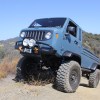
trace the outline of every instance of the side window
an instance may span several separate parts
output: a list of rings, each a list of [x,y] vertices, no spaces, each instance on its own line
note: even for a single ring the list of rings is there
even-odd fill
[[[77,33],[77,27],[74,23],[70,21],[66,30],[66,32],[67,32],[75,37],[76,37]]]
[[[81,42],[81,37],[82,33],[81,29],[79,29],[79,39]]]

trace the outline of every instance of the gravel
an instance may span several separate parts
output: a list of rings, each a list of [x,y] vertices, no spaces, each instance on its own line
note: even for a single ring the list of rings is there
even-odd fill
[[[37,86],[31,85],[20,83],[16,83],[12,80],[14,77],[14,75],[9,75],[7,78],[3,79],[0,80],[0,100],[93,100],[97,99],[95,100],[100,100],[100,83],[99,86],[96,88],[89,88],[87,84],[89,82],[85,79],[83,77],[79,87],[75,93],[65,93],[58,91],[57,90],[53,88],[52,84],[50,84],[43,86]]]

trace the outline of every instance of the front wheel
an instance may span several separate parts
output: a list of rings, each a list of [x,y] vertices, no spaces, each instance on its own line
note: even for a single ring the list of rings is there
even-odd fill
[[[17,81],[24,81],[22,80],[26,81],[32,78],[37,75],[38,67],[38,63],[36,59],[34,59],[26,57],[22,57],[19,61],[16,68],[16,74],[15,81],[19,82]]]
[[[69,62],[62,64],[59,68],[57,74],[56,81],[56,85],[58,90],[63,91],[69,93],[75,92],[79,85],[81,77],[81,69],[79,64],[75,61],[69,61]]]

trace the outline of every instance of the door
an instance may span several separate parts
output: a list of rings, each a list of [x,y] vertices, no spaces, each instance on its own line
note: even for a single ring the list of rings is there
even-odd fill
[[[81,32],[80,34],[79,29],[79,28],[74,22],[70,21],[69,21],[65,31],[64,34],[64,36],[62,44],[63,50],[64,52],[68,51],[72,52],[76,54],[79,54],[80,56],[81,52],[81,40],[79,39],[80,37]]]

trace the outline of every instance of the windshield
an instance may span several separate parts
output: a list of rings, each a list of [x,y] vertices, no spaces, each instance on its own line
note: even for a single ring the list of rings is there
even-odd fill
[[[43,19],[38,19],[33,22],[29,27],[29,28],[38,27],[63,27],[63,26],[65,22],[66,18],[47,18]]]

